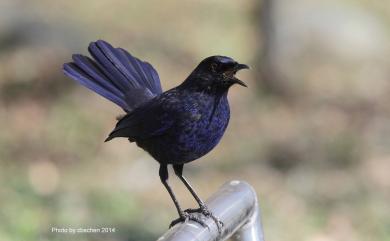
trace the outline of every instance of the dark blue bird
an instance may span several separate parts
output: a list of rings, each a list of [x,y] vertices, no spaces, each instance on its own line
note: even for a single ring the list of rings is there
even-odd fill
[[[231,58],[223,56],[212,56],[204,59],[186,79],[182,84],[163,93],[157,72],[149,63],[142,61],[120,48],[114,48],[107,42],[100,40],[90,43],[88,50],[94,59],[78,54],[73,55],[73,62],[63,64],[64,73],[86,87],[115,103],[123,109],[127,114],[119,120],[115,128],[109,135],[106,141],[119,137],[128,138],[130,142],[135,142],[161,164],[159,174],[162,182],[168,191],[177,209],[179,216],[171,225],[190,219],[205,224],[192,212],[200,212],[214,219],[220,227],[221,223],[214,217],[183,176],[183,165],[199,158],[211,151],[218,143],[224,134],[230,118],[230,112],[227,94],[230,87],[235,84],[246,86],[243,82],[235,77],[237,71],[248,68],[247,65],[237,63]],[[168,172],[167,165],[172,164],[175,173],[184,183],[198,203],[201,208],[195,209],[182,210],[171,188],[168,184]]]

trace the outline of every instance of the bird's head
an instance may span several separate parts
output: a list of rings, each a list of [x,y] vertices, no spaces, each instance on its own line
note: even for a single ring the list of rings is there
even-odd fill
[[[247,85],[242,81],[235,77],[235,75],[239,70],[244,69],[249,69],[249,66],[237,62],[230,57],[220,56],[211,56],[200,62],[200,63],[186,80],[187,84],[198,87],[201,89],[216,89],[225,90],[229,89],[232,85],[237,84],[247,87]]]

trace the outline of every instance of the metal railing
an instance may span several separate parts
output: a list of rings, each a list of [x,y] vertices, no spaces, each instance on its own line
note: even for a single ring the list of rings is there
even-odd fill
[[[175,225],[162,236],[157,241],[202,241],[225,240],[232,237],[235,241],[264,241],[259,207],[256,194],[253,188],[247,183],[243,181],[231,181],[226,183],[214,194],[206,201],[206,204],[215,216],[219,218],[224,224],[224,226],[221,234],[219,234],[217,226],[211,218],[205,220],[208,227],[203,227],[198,223],[191,221]]]

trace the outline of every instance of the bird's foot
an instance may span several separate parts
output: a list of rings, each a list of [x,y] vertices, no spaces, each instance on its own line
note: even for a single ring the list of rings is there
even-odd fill
[[[184,211],[180,216],[178,219],[173,220],[169,226],[170,229],[172,227],[179,223],[186,222],[190,220],[191,220],[200,224],[201,226],[206,227],[208,228],[207,224],[197,215],[192,213],[189,213]]]
[[[218,229],[218,233],[221,234],[224,225],[222,221],[217,217],[213,215],[211,211],[207,208],[207,206],[203,204],[204,205],[200,205],[200,208],[194,209],[186,209],[184,212],[191,214],[192,213],[200,213],[207,217],[209,217],[213,219],[216,224]]]

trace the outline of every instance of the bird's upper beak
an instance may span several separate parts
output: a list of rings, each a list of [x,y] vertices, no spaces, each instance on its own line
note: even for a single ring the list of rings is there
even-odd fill
[[[234,74],[235,74],[240,70],[245,69],[249,69],[249,66],[245,64],[237,64],[236,66],[235,64],[234,70]],[[231,80],[233,84],[238,84],[242,86],[247,87],[247,85],[242,81],[237,78],[233,75],[232,79]]]

